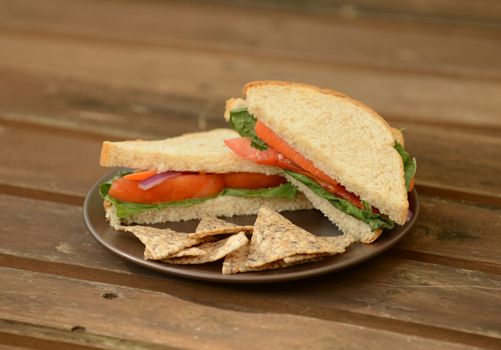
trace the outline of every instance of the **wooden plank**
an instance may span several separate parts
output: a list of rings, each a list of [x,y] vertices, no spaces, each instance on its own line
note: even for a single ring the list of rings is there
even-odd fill
[[[406,21],[419,21],[442,22],[449,24],[488,26],[495,26],[501,19],[501,6],[494,0],[482,0],[473,2],[466,0],[441,0],[435,1],[417,0],[385,0],[376,2],[369,0],[352,0],[348,2],[341,0],[293,0],[286,3],[275,0],[259,0],[255,1],[243,0],[232,1],[226,0],[218,0],[219,3],[232,4],[238,3],[243,6],[253,6],[260,5],[266,8],[286,9],[307,11],[336,13],[347,18],[366,17],[389,19],[398,19]],[[206,0],[194,0],[198,2],[209,2]]]
[[[188,97],[164,94],[133,89],[119,89],[101,84],[91,84],[69,79],[57,79],[44,75],[11,71],[0,71],[0,118],[6,121],[21,123],[32,123],[44,127],[49,127],[93,135],[96,139],[103,138],[131,139],[142,138],[149,139],[162,138],[196,130],[227,125],[223,119],[224,105],[223,99],[215,103],[203,97]]]
[[[41,132],[28,129],[19,129],[6,126],[0,126],[1,141],[3,145],[0,149],[0,176],[2,184],[31,189],[38,189],[58,193],[83,196],[97,179],[107,171],[98,167],[100,150],[100,141],[78,138],[69,135],[59,134],[48,130]]]
[[[84,196],[94,181],[108,170],[99,168],[100,143],[106,137],[98,135],[92,138],[82,137],[74,133],[66,134],[64,129],[37,129],[39,124],[30,124],[26,126],[1,122],[2,144],[7,146],[0,149],[0,173],[1,183],[5,185],[48,191],[62,194]],[[501,138],[474,134],[462,131],[456,131],[443,128],[417,125],[408,123],[406,132],[406,149],[418,159],[417,184],[433,188],[441,188],[453,191],[458,191],[461,198],[472,199],[471,195],[481,195],[486,198],[480,200],[495,204],[501,201],[501,179],[498,175],[501,171],[501,162],[497,153],[501,146]],[[166,133],[159,138],[192,131],[190,123],[180,123],[179,130],[170,124],[167,117],[164,122]],[[91,122],[88,126],[99,130],[100,124]],[[10,145],[16,145],[15,153],[11,151]],[[129,123],[123,123],[123,131],[128,127]],[[64,153],[60,150],[72,150]]]
[[[484,0],[472,2],[465,0],[441,0],[437,1],[413,0],[407,0],[403,1],[395,0],[386,0],[375,3],[369,0],[354,0],[349,3],[362,11],[381,13],[388,15],[394,14],[402,16],[405,19],[410,19],[414,17],[433,18],[440,20],[447,21],[456,20],[460,22],[477,21],[487,21],[498,22],[501,18],[501,7],[498,1]],[[340,4],[344,1],[336,0],[327,0],[328,3]]]
[[[130,264],[123,260],[115,257],[93,240],[83,222],[83,211],[81,207],[36,200],[19,197],[0,195],[2,201],[0,208],[5,209],[0,215],[3,223],[1,240],[6,243],[1,245],[0,253],[56,262],[93,267],[102,266],[111,271],[125,271]],[[18,239],[21,232],[24,239]]]
[[[71,79],[58,78],[48,75],[9,70],[0,70],[0,119],[7,121],[25,123],[34,123],[41,126],[53,127],[112,138],[123,139],[127,138],[132,139],[137,138],[156,139],[179,133],[228,126],[222,117],[224,109],[224,98],[207,98],[202,95],[189,97],[135,89],[111,87],[106,84],[89,83]],[[474,130],[470,125],[467,131],[497,136],[501,135],[501,130],[480,126]],[[396,127],[410,128],[412,124],[404,119],[387,119]],[[449,126],[433,121],[418,121],[418,124],[444,126],[451,130]]]
[[[499,175],[501,170],[501,158],[498,153],[501,148],[501,137],[467,132],[444,127],[431,127],[408,123],[403,124],[397,123],[398,127],[403,126],[407,127],[404,132],[406,148],[417,160],[418,166],[416,178],[419,185],[428,186],[462,192],[480,194],[498,199],[501,198],[501,179]],[[497,199],[495,203],[501,204]]]
[[[482,207],[459,202],[449,201],[424,196],[421,201],[420,210],[420,216],[414,227],[405,238],[398,244],[399,248],[419,253],[425,253],[459,259],[469,262],[478,262],[496,265],[501,268],[501,249],[497,243],[497,232],[501,232],[501,207]]]
[[[218,53],[166,47],[154,47],[144,50],[141,46],[117,43],[47,37],[41,37],[1,32],[0,37],[4,51],[0,57],[0,70],[12,69],[49,75],[54,77],[123,88],[152,91],[158,94],[193,97],[203,96],[211,101],[219,102],[231,96],[239,96],[243,83],[258,79],[280,79],[306,82],[321,86],[334,88],[363,101],[387,117],[424,122],[437,122],[500,129],[501,123],[498,113],[501,101],[493,97],[501,95],[501,82],[472,79],[460,79],[423,74],[418,76],[412,73],[380,71],[350,67],[337,67],[330,64],[305,62],[241,55],[230,53]],[[36,55],[37,61],[31,60]]]
[[[85,332],[150,343],[184,348],[211,349],[229,349],[237,347],[242,349],[269,348],[278,349],[295,347],[324,348],[335,346],[352,349],[363,347],[378,349],[386,348],[388,344],[414,349],[428,349],[432,347],[447,347],[463,349],[467,346],[378,331],[360,327],[295,315],[248,313],[218,309],[199,305],[176,298],[166,294],[106,284],[88,282],[13,269],[1,268],[0,281],[4,287],[0,292],[3,301],[0,310],[1,317],[23,322],[32,322],[36,319],[36,324],[64,329],[71,329],[76,326],[84,327]],[[111,290],[117,297],[112,300],[103,298],[102,293]]]
[[[18,344],[20,343],[13,343],[15,344],[11,345],[0,344],[0,350],[12,350],[29,349],[26,347],[22,347]],[[1,339],[0,341],[5,341],[5,339]],[[5,338],[5,336],[2,336],[2,338]]]
[[[238,310],[295,314],[330,320],[352,323],[415,335],[415,328],[420,325],[422,333],[440,339],[452,336],[472,340],[466,333],[501,338],[499,320],[492,317],[501,304],[501,276],[382,256],[348,271],[324,276],[306,283],[302,281],[281,285],[239,287],[192,282],[150,272],[122,260],[106,251],[85,232],[80,209],[66,205],[2,196],[0,218],[4,223],[4,234],[0,235],[1,265],[89,280],[158,291],[201,304]],[[451,243],[437,240],[435,252],[450,251],[446,245]],[[486,255],[496,255],[499,269],[499,249],[495,251],[486,250]],[[479,243],[473,246],[471,250],[483,249],[479,238]],[[443,332],[442,329],[449,329],[462,334]],[[483,260],[471,252],[472,259]],[[18,239],[19,232],[23,232],[23,240]],[[458,256],[463,253],[459,244]],[[491,232],[485,231],[484,236]]]
[[[498,36],[477,35],[453,26],[430,32],[430,26],[404,24],[395,21],[373,22],[341,19],[335,16],[316,13],[295,14],[284,11],[289,5],[258,9],[254,6],[243,8],[213,4],[193,4],[166,2],[131,2],[69,1],[57,0],[45,1],[43,5],[36,1],[3,1],[0,7],[0,20],[2,28],[39,33],[53,33],[76,38],[91,38],[124,42],[234,52],[252,56],[257,55],[352,66],[361,66],[394,70],[407,70],[457,76],[480,77],[487,79],[501,79],[499,57],[501,53]],[[327,36],[332,44],[325,44]],[[356,10],[356,6],[346,6]]]
[[[24,349],[31,349],[72,350],[112,349],[123,350],[158,350],[162,349],[169,350],[176,350],[181,349],[165,345],[154,345],[154,344],[115,338],[86,332],[85,328],[80,326],[73,327],[72,329],[62,329],[51,327],[42,326],[35,324],[4,319],[0,319],[0,342],[7,343],[10,345],[16,345],[11,349]],[[0,349],[4,348],[0,343]],[[12,348],[8,345],[7,350]]]
[[[0,194],[0,219],[4,224],[3,229],[5,234],[0,239],[0,253],[18,255],[38,259],[42,256],[51,261],[67,263],[73,254],[78,254],[75,264],[94,266],[94,263],[121,272],[125,266],[123,261],[112,257],[89,238],[81,220],[83,215],[81,207]],[[459,202],[449,201],[423,196],[421,203],[421,215],[415,226],[398,247],[410,251],[469,261],[471,266],[475,269],[475,263],[492,264],[497,267],[497,273],[501,274],[501,248],[497,243],[497,237],[495,233],[500,231],[501,221],[501,208],[487,208]],[[26,240],[18,240],[18,231],[24,231]],[[45,228],[53,223],[54,231],[48,235]],[[28,223],[25,219],[29,212],[31,218]],[[40,242],[37,237],[44,236],[44,241]],[[71,235],[65,235],[64,232],[75,232]]]

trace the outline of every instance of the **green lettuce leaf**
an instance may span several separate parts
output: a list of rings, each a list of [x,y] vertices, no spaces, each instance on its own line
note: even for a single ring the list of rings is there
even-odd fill
[[[124,202],[110,196],[109,191],[112,183],[116,178],[121,177],[131,172],[124,171],[118,173],[111,179],[101,184],[99,190],[102,198],[111,202],[115,206],[117,216],[120,218],[128,217],[143,212],[154,209],[162,209],[167,207],[182,206],[187,206],[194,205],[221,195],[243,197],[279,198],[287,198],[291,199],[295,198],[298,192],[296,188],[289,183],[270,188],[258,189],[240,189],[226,188],[219,194],[213,197],[195,198],[172,202],[149,204]]]
[[[227,188],[223,190],[222,195],[234,196],[241,197],[250,197],[273,198],[286,198],[291,199],[296,198],[298,191],[291,183],[286,183],[279,186],[274,187],[270,188],[256,189],[241,189]]]
[[[246,137],[251,139],[251,145],[255,148],[261,150],[265,150],[269,147],[256,135],[255,130],[256,119],[248,112],[247,108],[243,107],[243,108],[234,109],[230,111],[230,116],[229,123],[232,128],[239,133],[242,137]]]
[[[405,183],[407,191],[409,191],[411,181],[414,176],[416,171],[417,165],[415,158],[411,157],[409,153],[407,153],[401,144],[396,141],[394,147],[400,155],[402,159],[404,168],[404,175]]]
[[[302,183],[319,196],[327,200],[336,208],[368,224],[373,231],[382,228],[390,229],[394,227],[394,222],[380,215],[372,213],[370,205],[363,201],[364,209],[360,209],[347,200],[338,197],[324,189],[323,187],[314,180],[302,174],[289,170],[283,170],[289,175]]]

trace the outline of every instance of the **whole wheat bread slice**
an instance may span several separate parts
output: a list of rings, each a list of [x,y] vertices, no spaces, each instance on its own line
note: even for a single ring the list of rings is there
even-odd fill
[[[141,140],[114,142],[103,141],[100,160],[100,165],[106,167],[125,167],[137,169],[154,170],[161,172],[169,170],[176,171],[188,171],[217,173],[240,172],[249,172],[269,174],[277,174],[281,172],[277,169],[272,167],[258,165],[252,162],[240,158],[225,146],[224,140],[239,137],[237,133],[230,129],[216,129],[209,131],[185,134],[180,136],[162,140],[148,141]]]
[[[154,224],[159,223],[185,221],[195,219],[199,219],[205,216],[231,217],[241,215],[253,215],[258,213],[260,207],[266,206],[278,212],[307,209],[311,209],[312,205],[301,193],[297,198],[293,199],[271,198],[221,196],[196,204],[188,206],[175,206],[157,210],[153,209],[125,218],[119,218],[116,214],[116,210],[112,203],[105,201],[104,206],[106,214],[106,218],[112,227],[117,228],[124,224]]]
[[[408,209],[407,192],[405,186],[403,166],[401,157],[393,147],[396,140],[403,145],[403,139],[400,132],[392,128],[374,111],[360,102],[335,91],[304,84],[278,81],[258,81],[247,84],[244,88],[245,101],[238,99],[229,99],[225,116],[229,118],[229,109],[246,105],[252,115],[262,122],[306,158],[312,161],[316,167],[343,185],[349,191],[356,194],[399,224],[404,224],[407,216]]]

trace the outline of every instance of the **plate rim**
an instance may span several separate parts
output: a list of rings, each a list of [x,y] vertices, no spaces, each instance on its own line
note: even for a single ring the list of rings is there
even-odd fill
[[[175,265],[170,265],[147,260],[135,256],[115,247],[110,242],[106,241],[94,226],[89,215],[89,209],[92,204],[93,198],[97,196],[100,201],[102,199],[99,194],[99,188],[100,184],[111,178],[118,171],[126,168],[119,168],[108,172],[97,180],[86,194],[83,206],[83,213],[84,219],[87,229],[93,238],[108,250],[124,259],[150,269],[180,277],[212,282],[228,283],[235,284],[249,284],[272,283],[283,282],[315,277],[325,274],[343,270],[362,263],[370,259],[383,253],[400,241],[409,231],[413,226],[419,216],[420,206],[419,196],[415,188],[409,195],[409,207],[412,200],[414,209],[412,219],[402,226],[402,230],[388,241],[383,243],[377,250],[371,251],[361,257],[343,262],[338,262],[328,265],[301,271],[292,271],[287,272],[287,268],[281,269],[275,271],[286,271],[281,273],[261,275],[259,271],[227,275],[221,273],[213,275],[203,271],[191,271],[185,268],[181,269]],[[106,221],[104,209],[102,219]],[[120,234],[119,232],[110,227],[111,229]],[[310,265],[314,266],[315,262]]]

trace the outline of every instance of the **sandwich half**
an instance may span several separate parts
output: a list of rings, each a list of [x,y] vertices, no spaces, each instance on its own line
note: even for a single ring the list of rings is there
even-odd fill
[[[298,190],[285,180],[280,170],[274,167],[259,165],[239,157],[225,146],[224,140],[240,136],[235,131],[228,129],[217,129],[212,131],[193,133],[158,141],[142,141],[104,142],[101,149],[100,165],[106,167],[124,167],[132,170],[118,172],[114,177],[100,186],[107,218],[112,227],[117,227],[123,224],[150,224],[198,219],[206,215],[230,217],[236,215],[255,215],[263,204],[277,211],[308,209],[312,206]]]
[[[395,224],[404,225],[409,215],[408,191],[412,190],[416,161],[405,151],[402,133],[390,127],[386,121],[374,111],[360,102],[335,91],[304,84],[279,81],[256,81],[245,85],[243,92],[245,99],[233,98],[227,101],[225,119],[242,137],[225,141],[226,145],[241,157],[259,164],[281,168],[284,176],[310,200],[314,207],[320,210],[345,233],[364,243],[370,243],[380,235],[383,229],[392,229]]]

